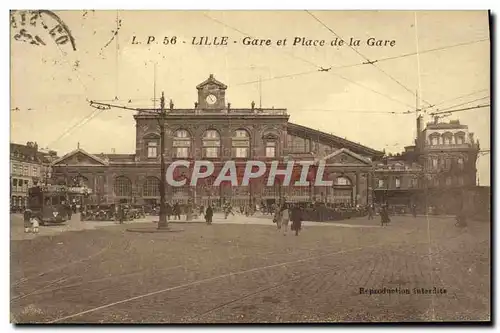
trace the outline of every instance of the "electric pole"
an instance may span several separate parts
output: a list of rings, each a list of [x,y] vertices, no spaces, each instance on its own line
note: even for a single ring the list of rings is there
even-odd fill
[[[158,229],[164,229],[168,228],[168,224],[166,216],[165,190],[166,188],[166,174],[164,157],[165,153],[165,125],[166,117],[165,102],[164,93],[162,92],[160,103],[160,112],[159,123],[160,129],[160,171],[161,175],[160,188],[160,207]]]
[[[112,107],[117,108],[140,112],[143,114],[147,114],[154,115],[160,128],[160,190],[160,207],[158,229],[168,229],[168,222],[166,216],[166,183],[165,156],[165,127],[166,115],[164,94],[163,91],[160,101],[160,110],[147,111],[135,108],[90,101],[90,105],[100,110],[110,110]]]

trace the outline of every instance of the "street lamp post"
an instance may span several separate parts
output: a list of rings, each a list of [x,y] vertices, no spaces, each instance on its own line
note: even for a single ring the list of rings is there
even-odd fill
[[[166,118],[165,101],[164,94],[162,91],[162,95],[160,101],[160,115],[159,119],[160,133],[160,172],[161,176],[160,187],[160,207],[158,229],[164,229],[168,227],[168,224],[166,216],[166,201],[165,203],[166,196],[165,192],[166,186],[166,174],[164,157],[165,153],[165,122]]]
[[[154,115],[157,119],[160,130],[160,174],[160,209],[159,218],[158,229],[164,229],[168,228],[168,222],[166,216],[166,195],[165,190],[166,186],[165,149],[165,126],[166,118],[165,101],[164,94],[162,91],[162,95],[160,101],[160,112],[151,112],[148,114]],[[112,107],[129,110],[142,112],[147,113],[146,111],[140,109],[98,102],[90,101],[91,106],[95,107],[101,110],[107,110]]]

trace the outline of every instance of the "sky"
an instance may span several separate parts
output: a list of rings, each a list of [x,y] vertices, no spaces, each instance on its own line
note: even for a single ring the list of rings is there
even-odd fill
[[[197,98],[196,86],[211,74],[227,85],[226,100],[235,108],[249,108],[253,100],[264,107],[287,108],[292,122],[331,133],[379,150],[396,153],[413,143],[416,132],[415,113],[399,114],[416,108],[415,91],[420,90],[420,105],[436,104],[428,112],[455,106],[459,108],[489,103],[490,71],[490,53],[488,13],[483,11],[336,11],[55,11],[74,38],[76,51],[68,44],[56,44],[49,31],[58,24],[51,16],[44,15],[26,28],[29,34],[39,36],[46,45],[33,45],[19,40],[21,14],[13,13],[18,26],[11,28],[11,142],[22,143],[35,140],[40,147],[54,149],[61,156],[79,146],[90,153],[135,153],[135,125],[132,111],[113,109],[100,112],[89,105],[89,99],[134,107],[154,107],[153,97],[164,91],[167,99],[172,99],[176,108],[192,108]],[[488,107],[455,113],[445,121],[459,119],[480,140],[481,149],[490,149],[490,111]],[[490,154],[479,157],[477,167],[481,186],[490,184]],[[191,44],[192,37],[229,37],[228,46],[197,46]],[[246,36],[272,40],[273,46],[245,46],[240,42]],[[294,37],[326,41],[326,46],[291,46]],[[328,45],[336,37],[344,39],[360,39],[361,45],[354,47]],[[368,46],[367,38],[394,40],[393,46]],[[175,45],[161,43],[166,38],[176,37]],[[158,44],[146,44],[148,36],[154,36]],[[362,65],[366,60],[393,59]],[[276,41],[287,38],[286,46],[277,46]],[[333,67],[327,72],[317,71],[321,68]],[[42,22],[50,28],[44,30]]]

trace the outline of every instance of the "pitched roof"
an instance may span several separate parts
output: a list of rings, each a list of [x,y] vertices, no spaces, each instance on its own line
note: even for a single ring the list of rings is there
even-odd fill
[[[289,131],[296,132],[304,132],[314,137],[320,137],[328,141],[329,140],[335,142],[341,146],[345,146],[347,148],[352,152],[360,153],[373,156],[381,156],[385,153],[376,150],[343,138],[317,130],[304,126],[288,122],[287,126]]]
[[[215,79],[213,74],[210,74],[209,78],[198,85],[195,87],[198,89],[200,89],[209,84],[214,84],[218,86],[222,89],[226,89],[227,87],[226,85],[219,81]]]
[[[345,148],[341,148],[328,155],[320,159],[326,161],[326,160],[341,154],[344,153],[353,157],[354,158],[359,160],[367,164],[371,164],[371,161],[364,157],[351,151],[350,150]]]
[[[101,164],[105,165],[107,164],[106,161],[92,154],[91,154],[80,148],[78,148],[68,153],[52,162],[53,165],[57,164],[63,161],[71,156],[76,155],[74,154],[80,153],[92,159]]]

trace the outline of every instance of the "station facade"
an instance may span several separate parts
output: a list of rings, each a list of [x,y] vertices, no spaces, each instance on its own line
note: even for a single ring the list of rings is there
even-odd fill
[[[206,179],[196,187],[187,186],[179,187],[166,186],[167,202],[187,203],[190,199],[198,204],[217,203],[229,200],[234,206],[286,197],[287,201],[319,201],[331,203],[354,205],[365,205],[371,203],[374,183],[373,162],[381,159],[384,153],[340,137],[290,122],[287,109],[269,108],[258,108],[253,101],[248,108],[233,108],[226,100],[227,86],[210,75],[208,79],[197,86],[197,101],[192,109],[176,109],[172,101],[167,106],[165,141],[166,152],[165,161],[167,167],[176,160],[208,160],[214,163],[216,169],[213,176]],[[160,133],[159,118],[151,114],[151,110],[141,110],[135,116],[136,150],[131,154],[118,154],[90,153],[79,147],[53,162],[53,183],[66,184],[70,178],[91,189],[91,200],[95,203],[107,203],[126,202],[138,204],[150,204],[159,203],[160,166]],[[324,187],[284,186],[278,181],[269,187],[264,176],[251,182],[248,186],[229,186],[224,183],[217,187],[213,186],[213,181],[225,162],[230,160],[235,161],[239,174],[244,170],[246,161],[253,160],[264,161],[268,167],[274,161],[280,161],[284,168],[287,161],[325,161],[324,180],[331,180],[334,185]],[[176,174],[181,176],[190,174],[188,169],[176,168]]]

